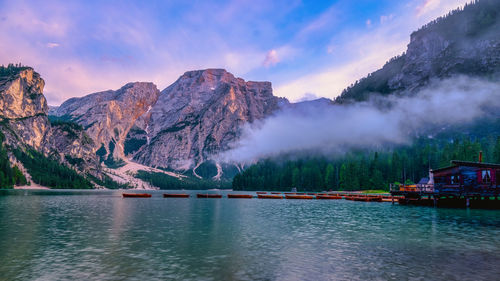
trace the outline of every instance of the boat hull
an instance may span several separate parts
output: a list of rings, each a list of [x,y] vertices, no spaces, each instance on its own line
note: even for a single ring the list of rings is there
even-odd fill
[[[258,197],[260,199],[283,199],[283,196],[279,195],[271,195],[259,194]]]
[[[148,198],[152,197],[152,195],[147,193],[138,194],[134,193],[124,193],[121,195],[125,198]]]
[[[285,198],[288,199],[308,199],[306,200],[314,199],[314,197],[309,195],[286,195]]]
[[[237,198],[244,199],[250,199],[254,197],[252,195],[244,194],[228,194],[227,197],[230,198],[239,199]]]
[[[197,194],[197,198],[222,198],[222,195],[218,194]]]
[[[317,194],[316,199],[323,200],[335,200],[342,199],[342,197],[340,196],[336,196],[322,195],[318,195]]]
[[[191,196],[188,194],[163,194],[163,197],[166,198],[188,198]]]

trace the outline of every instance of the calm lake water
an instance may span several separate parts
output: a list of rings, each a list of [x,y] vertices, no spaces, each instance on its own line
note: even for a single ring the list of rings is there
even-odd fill
[[[58,192],[52,191],[0,191],[0,280],[266,280],[500,280],[500,211],[431,208],[393,205],[389,203],[369,203],[340,200],[322,201],[295,200],[162,198],[162,192],[153,192],[153,198],[122,198],[119,191]]]

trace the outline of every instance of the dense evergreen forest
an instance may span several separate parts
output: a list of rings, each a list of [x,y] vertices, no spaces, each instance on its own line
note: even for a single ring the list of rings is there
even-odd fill
[[[500,136],[491,135],[486,137],[473,139],[466,137],[450,141],[445,139],[419,138],[411,146],[395,148],[391,150],[350,152],[339,158],[331,160],[324,158],[314,158],[291,161],[263,160],[249,167],[242,173],[235,176],[233,180],[233,190],[288,190],[294,186],[300,191],[345,190],[388,189],[390,183],[401,182],[417,182],[428,175],[429,167],[434,168],[449,166],[451,160],[477,161],[479,152],[483,150],[484,162],[500,163]]]
[[[17,166],[12,167],[7,154],[7,150],[3,147],[4,135],[0,133],[0,188],[13,188],[14,185],[24,185],[28,182],[25,177],[22,173]]]
[[[30,149],[25,151],[16,148],[13,152],[17,159],[22,163],[32,177],[33,182],[41,185],[59,189],[73,188],[76,189],[88,189],[93,188],[91,182],[81,175],[80,175],[75,171],[61,164],[57,161],[44,156],[44,155],[39,152]]]
[[[197,178],[193,176],[187,176],[181,180],[176,177],[170,176],[166,174],[154,172],[138,171],[136,177],[150,183],[152,185],[160,188],[161,189],[177,190],[182,189],[209,189],[213,188],[226,189],[231,189],[231,182],[226,180],[217,181],[201,179]]]
[[[2,65],[0,67],[0,77],[8,77],[15,74],[20,73],[18,72],[26,69],[30,69],[31,68],[27,66],[23,66],[21,63],[15,64],[14,64],[11,63],[6,66]]]

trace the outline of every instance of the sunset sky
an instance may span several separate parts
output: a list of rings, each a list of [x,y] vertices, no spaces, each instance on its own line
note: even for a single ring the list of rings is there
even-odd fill
[[[300,1],[296,0],[274,1],[264,0],[216,1],[9,1],[0,0],[0,64],[17,63],[32,66],[46,81],[45,94],[50,105],[57,105],[69,97],[86,95],[93,92],[118,88],[130,81],[153,81],[161,91],[186,71],[207,68],[224,68],[245,80],[272,81],[275,95],[286,97],[293,101],[318,97],[335,97],[348,85],[383,65],[386,60],[405,51],[411,32],[427,22],[465,4],[466,0],[378,0]]]

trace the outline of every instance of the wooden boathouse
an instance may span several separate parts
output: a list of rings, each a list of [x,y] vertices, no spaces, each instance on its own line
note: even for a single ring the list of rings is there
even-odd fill
[[[500,164],[483,163],[480,156],[480,162],[456,161],[451,161],[451,166],[430,171],[433,179],[433,186],[427,186],[421,188],[418,186],[407,186],[391,187],[391,194],[405,197],[398,200],[400,204],[409,204],[445,207],[491,208],[500,209]]]

